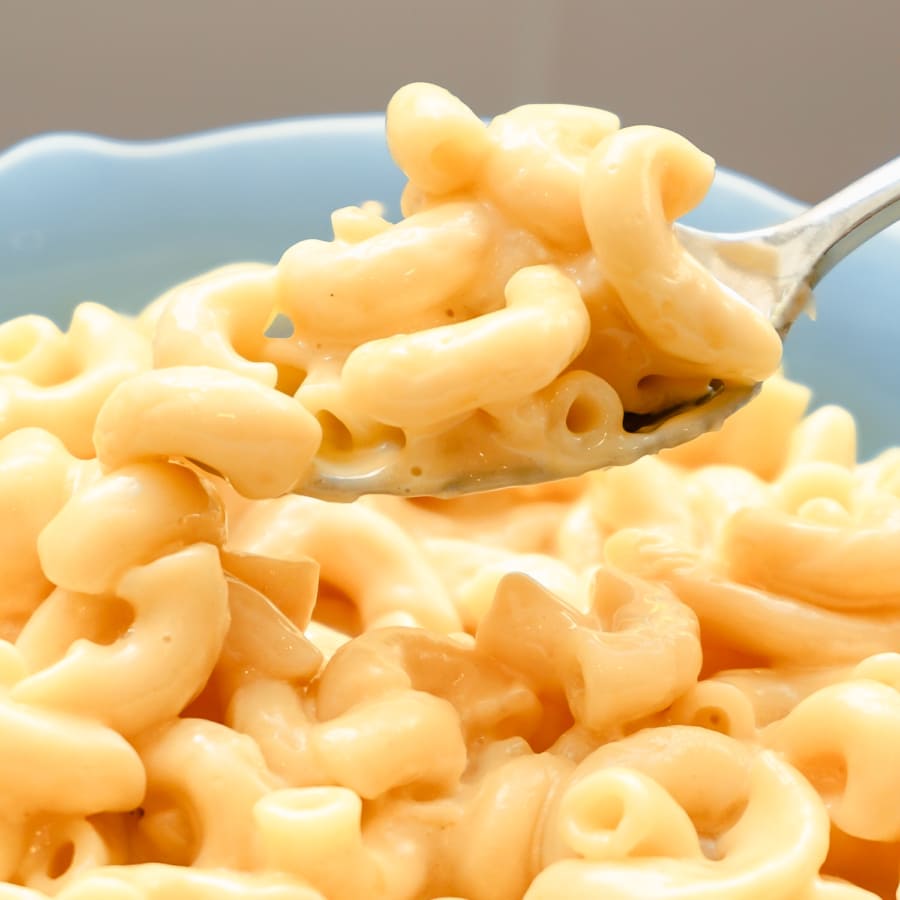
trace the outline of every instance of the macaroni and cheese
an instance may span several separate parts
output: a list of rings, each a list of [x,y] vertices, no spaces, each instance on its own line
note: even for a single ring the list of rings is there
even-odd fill
[[[667,223],[697,202],[711,179],[711,161],[682,138],[654,128],[621,129],[611,114],[575,107],[522,107],[485,125],[459,101],[432,85],[401,89],[388,107],[388,143],[408,178],[402,223],[389,224],[368,204],[334,213],[334,242],[301,241],[276,266],[234,265],[175,288],[134,318],[84,303],[65,334],[40,316],[21,317],[0,327],[0,900],[361,900],[701,900],[861,900],[896,896],[900,871],[900,553],[900,450],[857,464],[853,418],[831,406],[806,415],[808,391],[776,376],[717,433],[627,465],[564,480],[451,499],[371,495],[341,505],[308,495],[323,472],[444,487],[457,471],[488,474],[535,456],[548,462],[630,446],[622,411],[651,412],[697,396],[714,380],[743,385],[770,377],[779,362],[780,340],[756,312],[727,294],[677,246]]]

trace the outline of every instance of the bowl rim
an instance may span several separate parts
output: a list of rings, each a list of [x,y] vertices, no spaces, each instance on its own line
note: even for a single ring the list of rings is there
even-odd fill
[[[241,123],[153,138],[118,138],[86,131],[68,130],[52,131],[29,136],[0,151],[0,176],[32,157],[67,151],[90,151],[103,155],[121,157],[162,157],[200,151],[227,144],[250,144],[275,139],[342,134],[383,134],[385,118],[382,113],[358,112],[359,113],[323,114]]]
[[[32,158],[69,152],[87,152],[102,156],[122,158],[160,158],[190,154],[227,145],[264,143],[269,141],[314,136],[343,135],[384,135],[385,115],[374,111],[332,114],[320,114],[233,124],[167,136],[141,139],[117,138],[91,132],[71,131],[52,131],[27,137],[0,151],[0,177],[5,177]],[[753,202],[762,202],[787,218],[805,209],[808,205],[757,178],[717,164],[715,177],[731,195],[748,198]]]

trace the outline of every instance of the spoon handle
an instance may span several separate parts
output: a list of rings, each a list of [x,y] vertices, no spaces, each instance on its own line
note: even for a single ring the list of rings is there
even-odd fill
[[[808,283],[812,287],[829,271],[847,255],[882,230],[900,219],[900,155],[805,212],[786,226],[791,231],[783,237],[783,244],[798,242],[804,259],[816,260],[809,270]]]

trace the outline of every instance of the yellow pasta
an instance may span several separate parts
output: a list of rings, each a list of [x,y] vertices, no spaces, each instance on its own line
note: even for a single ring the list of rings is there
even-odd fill
[[[659,412],[704,394],[715,383],[751,385],[776,371],[782,346],[772,326],[749,304],[728,293],[679,246],[670,223],[700,201],[712,178],[712,161],[682,137],[650,126],[619,129],[617,117],[602,111],[559,105],[522,106],[486,125],[458,100],[432,84],[401,88],[387,109],[388,146],[409,177],[402,222],[388,223],[371,205],[339,210],[333,217],[333,241],[305,240],[288,249],[275,267],[234,264],[169,290],[130,328],[97,306],[81,306],[67,336],[33,316],[8,324],[2,342],[14,348],[19,363],[0,373],[0,390],[11,391],[9,427],[45,426],[57,431],[74,454],[98,457],[108,469],[139,460],[180,456],[224,476],[249,498],[272,497],[295,489],[328,497],[328,479],[341,478],[358,488],[416,483],[414,493],[438,494],[460,479],[473,486],[504,469],[566,474],[639,456],[647,438],[624,427],[623,413]],[[117,355],[91,373],[77,355],[101,331]],[[51,403],[77,387],[91,393],[60,413]],[[65,420],[79,414],[77,443]],[[228,413],[203,421],[203,411],[214,407]],[[264,449],[251,438],[265,431],[269,444]],[[268,332],[279,316],[288,330]]]
[[[390,150],[409,179],[398,224],[371,203],[334,212],[334,241],[300,241],[274,266],[238,263],[175,286],[134,319],[85,303],[66,332],[34,315],[0,325],[0,900],[701,900],[868,900],[900,897],[900,531],[900,450],[858,465],[853,417],[831,406],[806,415],[809,391],[774,375],[781,344],[757,312],[722,290],[678,245],[668,224],[702,198],[713,163],[679,135],[647,127],[621,129],[612,113],[562,105],[525,105],[486,124],[454,96],[432,85],[409,85],[392,98],[386,123]],[[556,470],[607,448],[639,452],[639,440],[622,429],[623,412],[654,411],[698,395],[714,380],[747,384],[770,376],[757,398],[716,433],[620,469],[458,499],[369,495],[341,505],[314,496],[323,475],[417,481],[425,495],[454,476],[539,461]]]

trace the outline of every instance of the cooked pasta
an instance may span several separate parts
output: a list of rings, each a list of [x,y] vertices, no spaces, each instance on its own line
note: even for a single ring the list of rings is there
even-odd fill
[[[93,424],[93,448],[106,468],[137,458],[180,456],[223,475],[247,497],[260,498],[297,490],[329,498],[336,480],[361,493],[374,488],[425,495],[489,485],[498,472],[546,472],[560,477],[641,455],[649,437],[624,427],[623,413],[661,412],[695,399],[717,386],[751,385],[776,371],[782,344],[772,325],[751,306],[724,289],[676,241],[669,223],[700,202],[712,179],[713,161],[681,136],[652,127],[621,128],[610,113],[573,106],[524,106],[485,124],[458,100],[436,86],[417,84],[400,90],[387,109],[388,146],[409,178],[400,223],[388,223],[371,204],[337,211],[333,217],[333,241],[305,240],[288,249],[276,266],[231,265],[172,289],[142,317],[140,330],[151,332],[151,357],[133,354],[134,377],[110,379],[111,393]],[[60,434],[74,453],[91,444],[90,421],[76,437]],[[289,334],[269,328],[279,315]],[[210,407],[224,415],[199,423]]]
[[[429,487],[462,466],[514,466],[520,454],[583,456],[607,441],[623,448],[622,411],[647,412],[697,395],[714,379],[750,383],[773,374],[779,340],[756,313],[722,292],[674,241],[667,223],[697,202],[711,179],[711,161],[679,136],[651,128],[621,129],[612,114],[578,107],[525,106],[487,124],[443,90],[419,84],[399,91],[388,110],[388,144],[408,178],[402,223],[389,224],[371,204],[335,212],[333,242],[301,241],[276,266],[234,265],[174,288],[136,318],[84,304],[65,333],[35,315],[0,326],[0,900],[612,900],[759,900],[857,900],[900,897],[900,450],[858,465],[853,418],[830,406],[807,415],[808,391],[777,376],[719,432],[633,464],[562,481],[452,499],[366,496],[345,505],[301,494],[324,473],[381,471]],[[289,337],[269,328],[280,314],[291,322]]]

